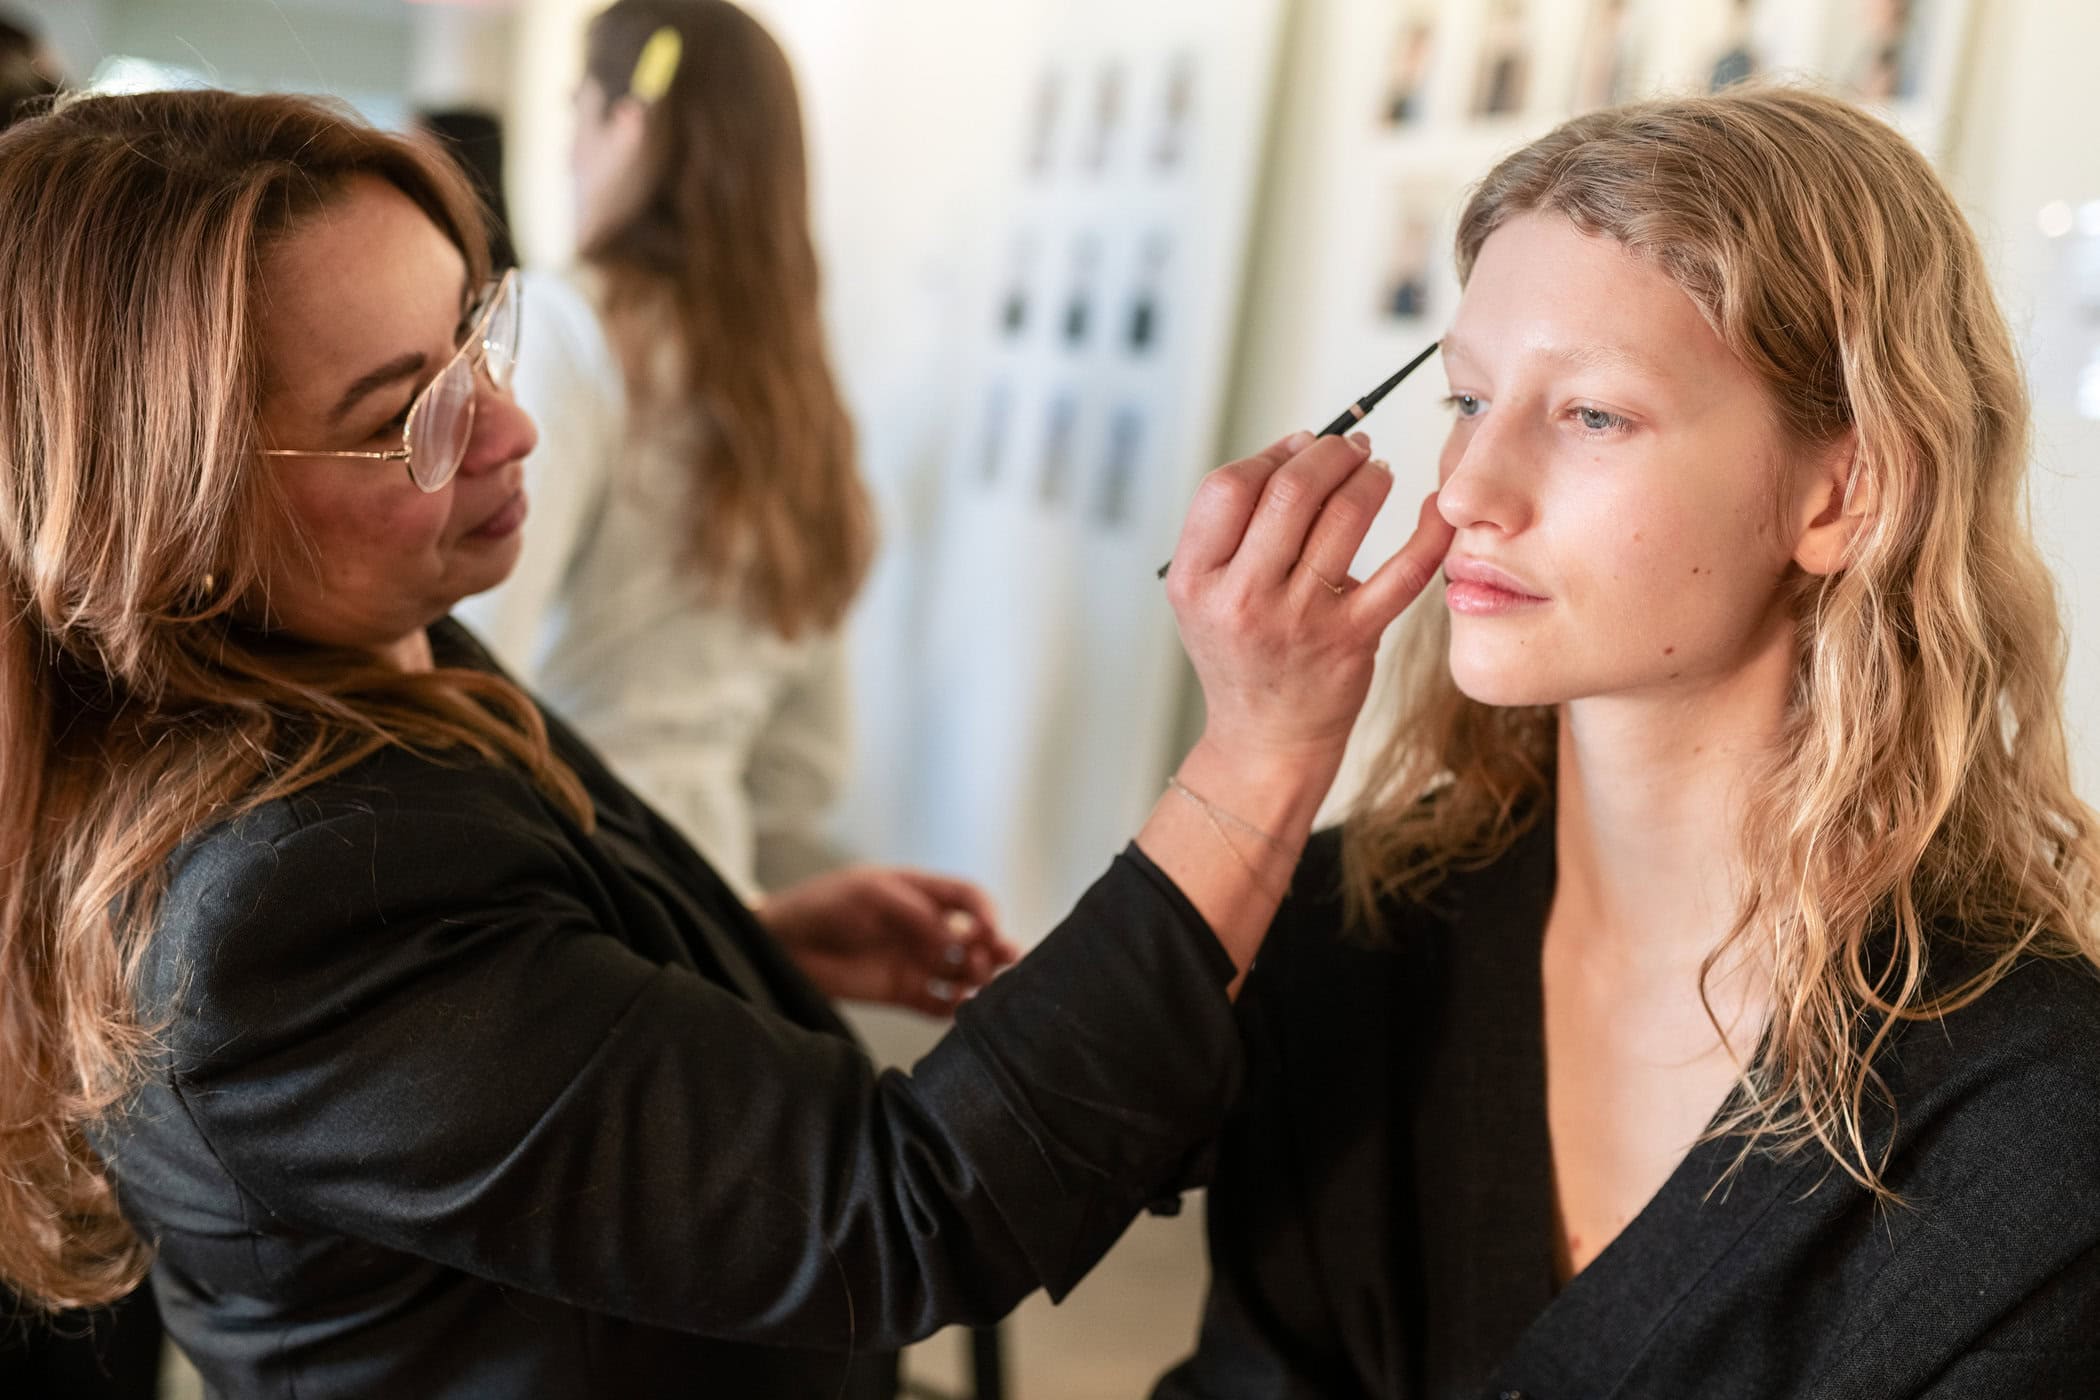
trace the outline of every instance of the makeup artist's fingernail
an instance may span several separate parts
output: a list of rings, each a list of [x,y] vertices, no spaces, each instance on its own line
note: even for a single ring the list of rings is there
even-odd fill
[[[1391,468],[1389,463],[1383,459],[1373,458],[1368,465],[1377,470],[1389,476],[1391,475]]]
[[[1301,430],[1290,436],[1286,443],[1287,449],[1294,453],[1303,451],[1312,445],[1317,439],[1311,431]]]
[[[965,948],[960,944],[952,944],[943,950],[943,959],[950,967],[963,965],[967,955]]]
[[[976,930],[976,918],[965,909],[951,908],[945,912],[943,919],[945,927],[950,934],[959,938],[967,937]]]
[[[1359,431],[1349,434],[1349,440],[1359,448],[1369,452],[1371,446],[1371,441],[1367,433]]]
[[[946,979],[929,979],[926,984],[927,993],[935,999],[944,1002],[954,1000],[957,994],[956,984]]]

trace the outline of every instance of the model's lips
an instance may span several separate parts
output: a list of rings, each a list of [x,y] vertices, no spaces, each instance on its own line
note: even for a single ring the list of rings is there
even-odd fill
[[[1548,599],[1522,579],[1504,570],[1476,559],[1455,556],[1445,559],[1444,570],[1447,579],[1446,602],[1453,611],[1470,615],[1493,615],[1544,604]]]
[[[481,540],[501,539],[515,532],[523,523],[527,513],[527,499],[523,489],[512,492],[501,505],[466,534],[467,538]]]

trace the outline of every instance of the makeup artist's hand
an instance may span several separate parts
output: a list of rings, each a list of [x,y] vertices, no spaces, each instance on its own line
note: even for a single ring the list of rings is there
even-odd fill
[[[855,866],[805,879],[766,900],[755,912],[807,976],[830,998],[894,1004],[936,1016],[951,1016],[956,1005],[1020,955],[1001,934],[989,897],[971,883],[908,869]]]
[[[1201,681],[1208,713],[1202,746],[1236,766],[1288,765],[1331,782],[1356,717],[1368,693],[1379,641],[1386,629],[1432,580],[1454,536],[1428,496],[1409,541],[1361,584],[1349,576],[1348,569],[1392,486],[1390,471],[1372,458],[1366,436],[1316,438],[1301,432],[1252,457],[1211,472],[1193,502],[1166,580],[1183,642]]]

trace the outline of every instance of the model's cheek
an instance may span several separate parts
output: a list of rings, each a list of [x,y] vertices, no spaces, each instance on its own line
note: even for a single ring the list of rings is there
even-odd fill
[[[1462,424],[1454,422],[1441,447],[1438,463],[1438,483],[1440,489],[1447,483],[1463,458],[1465,449]]]

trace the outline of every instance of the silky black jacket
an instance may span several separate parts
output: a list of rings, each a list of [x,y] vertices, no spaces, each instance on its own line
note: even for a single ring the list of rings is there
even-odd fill
[[[1250,1029],[1249,1097],[1224,1134],[1208,1210],[1214,1279],[1195,1356],[1159,1384],[1157,1400],[1765,1400],[2092,1400],[2100,1395],[2100,979],[2084,964],[2028,961],[1967,1009],[1904,1029],[1879,1065],[1898,1112],[1869,1118],[1873,1151],[1893,1145],[1885,1176],[1904,1204],[1880,1206],[1822,1156],[1754,1156],[1726,1180],[1742,1143],[1722,1138],[1696,1148],[1621,1235],[1557,1294],[1539,963],[1554,867],[1550,819],[1489,868],[1453,879],[1432,908],[1394,908],[1390,941],[1375,947],[1344,932],[1336,835],[1318,837],[1241,996]],[[1939,930],[1933,955],[1943,982],[1978,966],[1954,929]]]
[[[156,1073],[98,1139],[131,1221],[159,1248],[153,1279],[170,1330],[219,1397],[342,1397],[830,1397],[860,1392],[848,1356],[880,1373],[886,1352],[947,1324],[994,1320],[1032,1289],[1068,1290],[1220,1124],[1238,1084],[1241,1040],[1224,991],[1233,967],[1192,907],[1133,847],[1041,947],[962,1009],[954,1029],[911,1073],[877,1073],[826,1004],[696,853],[550,719],[557,749],[588,785],[598,825],[589,833],[508,768],[385,751],[348,773],[202,834],[179,853],[139,988],[143,1014],[166,1025]],[[461,628],[432,630],[442,663],[488,664]]]

